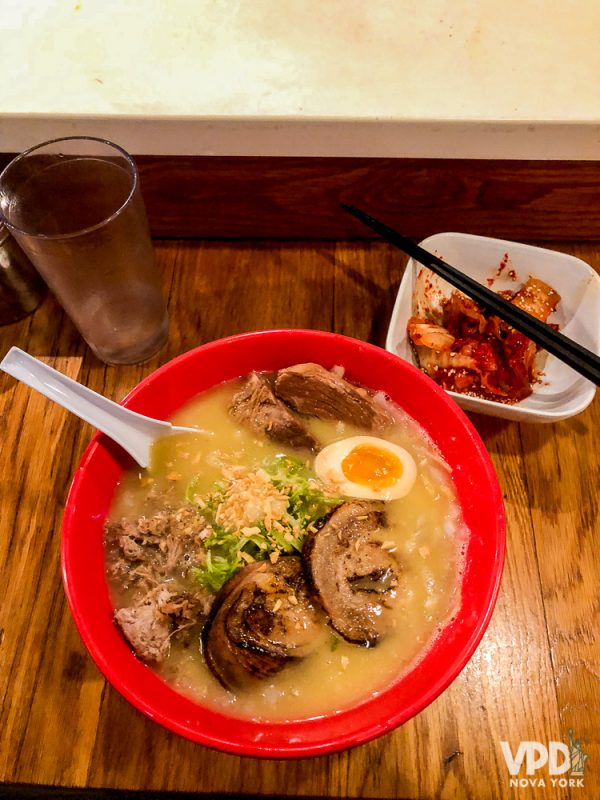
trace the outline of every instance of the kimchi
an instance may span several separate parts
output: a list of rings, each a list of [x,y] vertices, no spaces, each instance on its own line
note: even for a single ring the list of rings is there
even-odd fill
[[[506,403],[517,402],[532,394],[532,385],[537,379],[535,357],[539,348],[528,338],[494,315],[486,314],[482,306],[455,290],[442,304],[441,325],[420,317],[411,317],[408,322],[407,331],[421,368],[444,389]],[[554,289],[539,279],[531,276],[518,292],[502,292],[502,297],[545,323],[555,309],[561,297]]]

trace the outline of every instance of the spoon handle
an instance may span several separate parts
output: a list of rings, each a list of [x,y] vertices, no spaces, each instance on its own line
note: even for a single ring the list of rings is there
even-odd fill
[[[155,438],[172,430],[170,423],[152,419],[127,409],[75,381],[16,347],[12,347],[0,363],[0,369],[29,386],[103,432],[123,447],[143,468],[148,466],[150,445]]]

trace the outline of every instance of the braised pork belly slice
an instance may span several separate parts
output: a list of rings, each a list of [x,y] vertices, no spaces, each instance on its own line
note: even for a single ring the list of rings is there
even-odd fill
[[[388,632],[391,622],[388,612],[396,599],[400,568],[395,556],[385,547],[380,534],[386,523],[382,503],[356,502],[345,503],[336,510],[322,528],[308,537],[303,548],[303,554],[309,585],[325,610],[331,626],[348,642],[364,646],[373,646]]]
[[[324,420],[332,420],[344,422],[370,430],[387,426],[392,420],[385,408],[374,400],[374,396],[365,389],[355,386],[340,376],[315,363],[306,363],[279,370],[275,383],[274,391],[277,396],[297,412]]]
[[[275,396],[267,378],[257,373],[252,373],[245,381],[241,389],[234,395],[229,409],[233,418],[259,435],[263,435],[275,442],[295,448],[318,449],[318,443],[302,422],[296,418],[287,406]]]

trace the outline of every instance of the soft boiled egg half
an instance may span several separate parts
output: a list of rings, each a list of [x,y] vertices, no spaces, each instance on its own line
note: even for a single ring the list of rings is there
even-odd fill
[[[407,450],[397,445],[377,437],[367,436],[354,436],[330,444],[322,449],[315,458],[314,467],[317,476],[326,484],[347,497],[388,501],[401,498],[408,494],[416,481],[417,469],[414,459]]]

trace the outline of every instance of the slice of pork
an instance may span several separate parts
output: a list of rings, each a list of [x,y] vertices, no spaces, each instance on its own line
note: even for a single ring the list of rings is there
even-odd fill
[[[193,626],[208,616],[212,602],[212,595],[202,590],[191,592],[175,591],[163,584],[151,590],[136,604],[118,609],[114,612],[114,617],[125,637],[139,658],[147,663],[160,663],[166,659],[170,652],[170,642],[172,636]]]
[[[296,365],[279,371],[275,383],[275,394],[297,412],[322,419],[346,422],[356,426],[371,429],[383,427],[390,423],[391,419],[383,407],[377,403],[367,390],[355,386],[336,374],[315,363],[305,363]]]
[[[343,504],[331,516],[327,523],[318,531],[309,535],[303,549],[303,557],[310,585],[327,613],[331,625],[346,641],[364,646],[374,646],[388,630],[391,623],[389,612],[397,593],[399,565],[393,554],[383,548],[378,533],[386,524],[382,504],[356,501]]]
[[[215,600],[212,612],[202,634],[203,650],[207,665],[222,685],[229,690],[244,689],[274,675],[294,659],[305,655],[322,640],[321,612],[311,602],[303,582],[301,558],[291,556],[282,558],[275,564],[259,562],[247,566],[227,582]]]
[[[252,373],[246,380],[240,390],[234,395],[230,408],[230,413],[237,421],[253,430],[256,434],[263,435],[276,442],[296,448],[318,449],[318,443],[302,422],[295,417],[284,403],[275,396],[266,378],[256,373]]]
[[[228,636],[236,645],[278,656],[304,657],[315,650],[324,639],[324,621],[321,609],[312,602],[304,578],[301,558],[292,556],[282,558],[263,572],[256,572],[252,581],[246,582],[232,604],[225,621]]]
[[[170,617],[161,611],[161,605],[169,600],[171,596],[169,590],[162,590],[149,592],[142,602],[134,606],[126,607],[116,610],[114,616],[125,637],[132,647],[139,658],[148,663],[160,663],[168,657],[170,650],[170,636],[172,628],[172,623]]]

